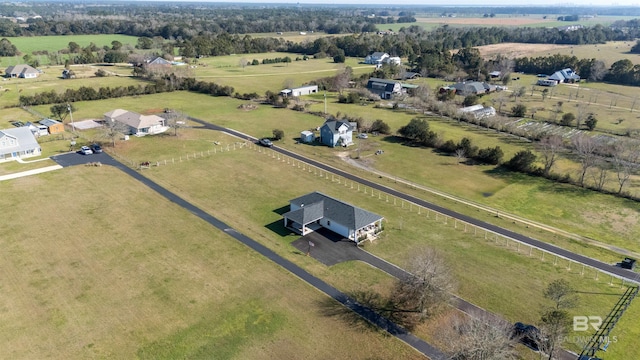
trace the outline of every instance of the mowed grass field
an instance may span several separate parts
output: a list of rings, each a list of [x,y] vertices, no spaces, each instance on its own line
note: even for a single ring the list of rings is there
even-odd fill
[[[470,166],[458,164],[454,158],[441,155],[431,150],[404,146],[391,138],[372,137],[362,142],[361,161],[366,165],[408,180],[511,213],[640,253],[640,243],[633,239],[640,238],[640,227],[634,226],[638,220],[637,203],[525,176],[508,176],[485,166]],[[322,118],[298,112],[259,105],[256,110],[246,111],[238,108],[247,101],[180,92],[120,99],[77,103],[76,119],[101,117],[104,113],[118,107],[143,113],[160,112],[165,107],[173,108],[193,116],[261,138],[271,136],[271,130],[277,128],[285,131],[285,138],[278,145],[319,159],[334,166],[355,170],[347,165],[338,155],[356,157],[357,151],[354,146],[345,150],[296,144],[300,131],[316,128],[324,122]],[[454,122],[433,118],[429,120],[432,129],[447,139],[459,139],[465,136],[481,147],[500,145],[507,156],[531,145],[491,131],[464,127]],[[409,122],[413,114],[356,105],[339,104],[329,100],[328,108],[330,113],[357,114],[370,121],[381,119],[388,123],[394,131]],[[162,147],[142,146],[127,157],[134,163],[145,161],[161,161],[196,151],[213,149],[215,139],[182,142],[182,151],[175,153]],[[610,261],[617,259],[611,254],[592,253],[583,244],[570,242],[560,245]],[[85,136],[91,141],[100,139],[96,132],[87,132]],[[458,210],[477,217],[477,212],[463,207]],[[372,155],[377,149],[385,150],[383,156]],[[448,207],[456,205],[429,198]],[[47,105],[34,108],[42,112],[47,111]],[[318,102],[316,110],[321,111],[322,104]],[[495,217],[487,217],[487,221],[496,221]],[[428,195],[419,191],[418,196],[423,197]],[[560,241],[549,236],[549,241]],[[525,233],[530,230],[521,228]]]
[[[135,46],[137,42],[137,37],[125,35],[113,34],[103,34],[101,35],[63,35],[45,36],[23,37],[6,37],[23,54],[15,57],[0,57],[0,64],[2,68],[12,65],[23,63],[22,57],[26,54],[31,55],[39,60],[41,64],[49,64],[49,58],[45,55],[32,55],[35,51],[46,51],[53,53],[64,49],[68,49],[69,42],[75,42],[83,48],[93,43],[101,49],[104,45],[111,47],[112,41],[118,41],[125,45]]]
[[[296,58],[302,59],[303,55],[298,54],[273,52],[275,53],[243,54],[200,58],[196,68],[191,70],[198,80],[210,81],[223,85],[233,86],[236,92],[243,93],[250,93],[255,92],[262,95],[267,91],[277,92],[288,87],[297,87],[315,79],[334,76],[346,66],[352,67],[354,75],[373,72],[374,65],[359,64],[365,59],[355,58],[348,58],[344,64],[335,63],[332,58],[300,60],[296,62]],[[289,56],[293,62],[287,63],[262,64],[263,59],[283,58]],[[260,64],[241,66],[241,60],[252,62],[255,58]]]
[[[391,337],[362,326],[355,329],[349,324],[325,314],[319,305],[328,302],[324,295],[232,239],[113,168],[79,166],[37,176],[1,182],[3,216],[10,220],[3,225],[6,233],[0,241],[4,250],[0,260],[4,275],[0,281],[0,342],[4,355],[13,359],[56,358],[137,358],[160,359],[191,358],[240,359],[306,358],[420,358],[415,351]],[[42,215],[37,223],[20,219],[35,208]]]
[[[581,306],[574,310],[575,314],[592,313],[604,316],[615,302],[615,295],[621,293],[620,282],[609,285],[610,278],[600,274],[597,280],[594,271],[560,261],[556,263],[552,257],[543,258],[541,253],[491,238],[485,239],[483,232],[464,231],[461,226],[455,227],[452,221],[436,220],[434,214],[418,213],[415,208],[410,212],[407,204],[387,200],[384,195],[366,193],[355,184],[334,181],[286,161],[278,160],[268,149],[243,147],[186,161],[184,155],[190,152],[198,153],[193,144],[199,144],[205,155],[212,141],[219,141],[221,148],[238,140],[212,131],[189,129],[177,137],[150,138],[136,139],[120,146],[119,153],[136,158],[138,152],[146,154],[151,147],[167,156],[184,151],[181,162],[171,163],[145,171],[147,175],[232,225],[293,261],[348,292],[369,291],[389,291],[370,279],[362,283],[352,281],[361,267],[345,266],[326,268],[288,245],[297,238],[282,227],[280,212],[285,209],[290,199],[312,191],[319,191],[385,216],[385,232],[379,241],[365,245],[366,249],[403,267],[411,253],[424,246],[434,247],[446,256],[459,284],[458,294],[464,298],[490,310],[501,314],[511,321],[538,322],[540,311],[546,306],[541,292],[551,279],[565,278],[581,291],[603,295],[581,295]],[[632,339],[640,330],[632,322],[615,330],[619,337],[621,354],[634,354]],[[427,325],[415,331],[428,339],[431,328]],[[640,309],[635,303],[628,316],[636,314]],[[579,349],[579,344],[566,345],[575,350]],[[183,151],[181,144],[186,142],[190,148]],[[186,173],[190,181],[184,181]]]

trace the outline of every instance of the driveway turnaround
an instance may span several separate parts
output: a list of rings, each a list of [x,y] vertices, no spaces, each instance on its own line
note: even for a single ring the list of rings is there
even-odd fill
[[[273,145],[272,150],[318,168],[393,196],[442,214],[496,234],[512,239],[555,255],[599,270],[613,276],[640,285],[640,274],[596,260],[526,236],[445,208],[436,205],[386,186],[376,183],[295,153]],[[202,125],[203,128],[220,131],[241,138],[255,141],[256,139],[237,131],[212,124],[196,118],[189,117],[189,119]]]
[[[105,153],[84,156],[76,153],[53,156],[52,159],[62,166],[70,166],[96,162],[116,167],[158,193],[170,201],[178,205],[252,249],[282,267],[359,315],[363,318],[401,340],[432,360],[443,360],[448,358],[445,354],[423,340],[413,335],[403,328],[378,314],[368,307],[364,306],[325,282],[307,272],[297,265],[279,255],[263,245],[237,231],[218,219],[208,214],[204,211],[134,170],[126,166]]]

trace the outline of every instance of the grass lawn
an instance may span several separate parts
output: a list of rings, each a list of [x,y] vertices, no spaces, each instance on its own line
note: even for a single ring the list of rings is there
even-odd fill
[[[545,303],[540,292],[551,279],[566,278],[577,288],[585,292],[621,294],[620,284],[610,288],[609,278],[601,274],[596,281],[594,271],[586,270],[583,274],[581,267],[560,262],[556,263],[549,256],[541,262],[541,253],[511,244],[506,244],[503,239],[484,239],[482,233],[463,232],[461,227],[455,228],[451,222],[444,224],[442,218],[436,222],[433,213],[428,219],[424,212],[420,215],[404,206],[386,201],[384,197],[372,196],[343,183],[333,182],[285,162],[279,161],[263,152],[244,148],[150,169],[146,174],[234,226],[241,226],[244,232],[320,276],[348,291],[362,290],[362,286],[347,285],[355,268],[346,265],[336,269],[327,269],[287,245],[296,238],[282,228],[280,213],[290,199],[308,192],[317,190],[383,215],[386,222],[385,231],[381,240],[373,244],[365,245],[367,249],[401,266],[413,250],[426,245],[435,247],[445,255],[455,272],[461,296],[483,307],[502,314],[511,321],[536,322]],[[145,138],[137,143],[131,142],[122,144],[119,151],[133,158],[140,149],[152,147],[181,153],[180,141],[167,138]],[[613,296],[586,296],[581,296],[582,305],[573,311],[577,314],[590,312],[604,317],[615,301]],[[618,346],[633,352],[631,338],[621,334],[638,333],[635,324],[617,329],[624,338]],[[201,130],[191,130],[182,134],[184,141],[190,143],[201,136],[208,138],[213,135],[192,133]],[[184,174],[189,174],[189,181],[184,182]]]
[[[195,77],[201,80],[210,81],[223,85],[233,86],[236,92],[243,93],[257,92],[262,95],[268,90],[276,92],[288,87],[296,87],[315,79],[333,76],[346,66],[352,66],[355,75],[373,71],[374,67],[370,65],[359,64],[364,59],[354,58],[348,58],[344,64],[335,64],[331,58],[302,60],[296,61],[295,58],[302,58],[301,54],[275,53],[251,54],[243,54],[202,58],[198,60],[198,67],[192,70]],[[252,65],[248,65],[243,68],[240,64],[242,59],[250,62],[255,59],[261,62],[265,59],[283,58],[287,56],[292,59],[292,63],[283,63]]]
[[[628,225],[638,221],[637,204],[619,199],[527,177],[509,176],[493,171],[491,167],[458,165],[454,158],[440,155],[428,149],[420,149],[404,146],[391,138],[371,137],[362,143],[361,158],[366,164],[382,171],[474,201],[591,238],[635,251],[640,251],[640,244],[633,240],[640,237],[640,228]],[[260,105],[256,110],[246,111],[237,108],[245,101],[179,92],[142,97],[100,101],[75,103],[78,109],[74,114],[76,119],[95,118],[116,107],[146,113],[163,110],[158,104],[183,111],[192,116],[208,120],[220,125],[230,127],[256,137],[271,136],[271,130],[277,127],[285,131],[285,139],[277,145],[318,158],[332,165],[353,170],[336,156],[344,150],[295,144],[300,131],[320,126],[323,119],[307,114]],[[431,127],[448,138],[469,136],[482,147],[500,145],[507,154],[515,152],[521,145],[514,143],[512,138],[503,138],[490,131],[478,130],[469,131],[454,122],[431,120]],[[181,142],[184,151],[174,152],[168,148],[152,146],[137,146],[137,150],[130,155],[132,163],[143,161],[161,161],[191,152],[213,150],[213,141],[223,142],[214,132],[203,139]],[[329,102],[329,111],[360,115],[372,121],[379,118],[390,124],[393,130],[407,123],[413,115],[357,105],[345,105]],[[570,243],[561,245],[609,261],[616,258],[611,254],[592,253],[581,244]],[[449,207],[456,206],[418,191],[417,195]],[[96,137],[96,133],[81,133],[89,141]],[[553,237],[534,233],[533,236],[553,241]],[[351,147],[345,155],[355,157],[356,149]],[[372,155],[379,148],[386,153],[379,157]],[[456,210],[468,213],[472,210],[461,207]],[[35,108],[44,112],[48,107],[44,106]],[[485,220],[493,222],[495,217],[488,216]],[[362,176],[374,176],[359,171]]]
[[[118,41],[125,45],[135,46],[137,42],[137,37],[133,36],[114,34],[103,34],[99,35],[64,35],[44,36],[22,37],[6,37],[10,42],[17,47],[22,54],[33,54],[34,51],[46,51],[53,53],[64,49],[68,49],[69,42],[75,42],[82,47],[86,47],[93,42],[97,47],[101,48],[106,45],[110,47],[113,41]],[[18,64],[23,62],[22,55],[14,57],[0,57],[2,67]],[[49,64],[48,56],[44,55],[34,55],[40,62],[40,64]]]
[[[356,337],[351,325],[325,314],[319,304],[327,301],[325,296],[265,259],[118,171],[108,167],[78,167],[0,183],[3,195],[0,203],[7,218],[17,219],[37,207],[39,216],[38,228],[56,228],[43,237],[31,221],[12,221],[4,223],[7,234],[0,239],[6,256],[0,257],[4,275],[1,281],[0,310],[3,320],[0,326],[0,343],[6,356],[16,359],[48,358],[137,358],[168,359],[201,357],[252,359],[295,358],[302,354],[307,358],[324,359],[337,356],[348,358],[419,358],[416,352],[393,338],[368,328],[358,329]]]

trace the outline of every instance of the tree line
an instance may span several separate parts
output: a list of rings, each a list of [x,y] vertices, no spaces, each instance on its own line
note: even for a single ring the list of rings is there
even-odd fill
[[[67,89],[63,92],[59,93],[54,90],[47,91],[31,95],[20,95],[19,100],[20,106],[32,106],[48,104],[70,103],[81,101],[101,100],[129,96],[136,96],[184,90],[216,96],[232,96],[234,92],[233,87],[227,86],[222,86],[211,82],[199,81],[193,78],[181,78],[171,74],[145,85],[135,85],[111,87],[101,87],[97,89],[84,86],[77,89]]]

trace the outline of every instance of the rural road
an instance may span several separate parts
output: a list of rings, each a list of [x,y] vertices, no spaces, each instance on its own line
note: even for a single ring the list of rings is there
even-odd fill
[[[428,202],[386,186],[370,181],[352,174],[279,147],[273,145],[272,150],[323,170],[386,193],[420,206],[488,231],[517,241],[580,264],[594,268],[613,276],[640,285],[640,274],[608,264],[592,258],[584,256],[538,240],[517,233]],[[246,140],[249,136],[240,132],[213,124],[196,118],[188,117],[188,119],[201,124],[203,128],[220,131]],[[249,137],[255,142],[255,138]]]
[[[445,354],[423,340],[413,335],[403,328],[385,318],[369,308],[361,304],[320,279],[312,275],[297,265],[279,255],[263,245],[241,233],[170,191],[144,176],[139,172],[126,166],[105,153],[95,154],[86,156],[75,153],[52,156],[53,160],[63,167],[81,165],[91,162],[97,162],[117,168],[134,178],[172,202],[178,205],[262,255],[340,303],[371,323],[386,331],[415,349],[432,360],[443,360],[448,358]]]

